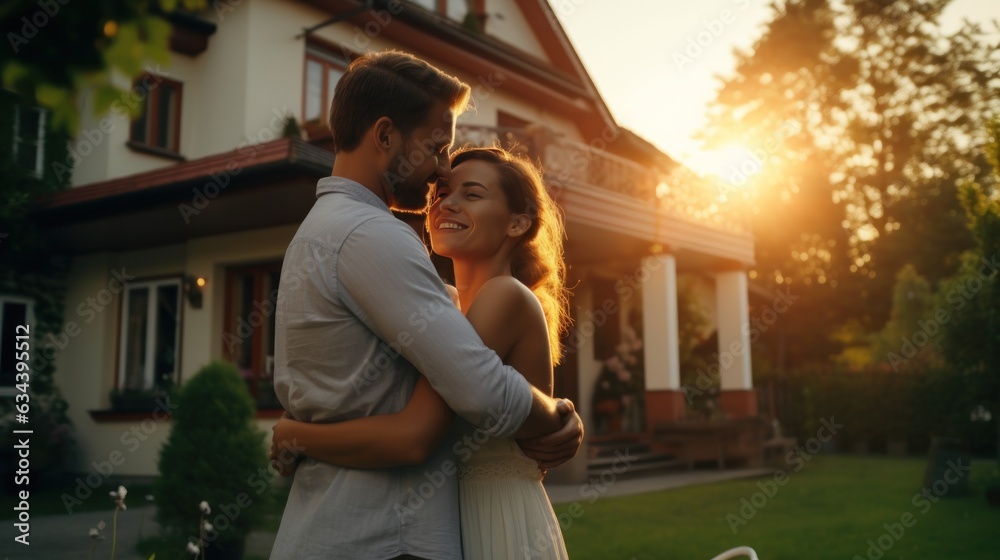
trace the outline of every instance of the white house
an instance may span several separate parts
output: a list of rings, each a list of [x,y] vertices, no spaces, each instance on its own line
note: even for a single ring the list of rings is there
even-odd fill
[[[461,116],[457,144],[515,140],[543,163],[546,181],[565,212],[575,328],[567,337],[567,358],[557,371],[557,393],[574,399],[588,424],[595,420],[589,403],[604,359],[630,325],[643,333],[645,432],[684,417],[677,348],[677,274],[690,273],[706,279],[717,320],[723,410],[733,419],[757,415],[749,358],[747,270],[753,265],[753,244],[748,225],[728,210],[719,195],[665,155],[615,123],[546,0],[436,0],[406,1],[308,0],[216,0],[205,13],[172,16],[172,63],[151,67],[118,102],[145,106],[144,116],[130,121],[120,109],[106,115],[88,114],[72,144],[72,188],[41,200],[41,218],[73,261],[65,322],[73,326],[58,357],[57,383],[68,400],[83,454],[78,469],[122,453],[118,475],[155,475],[158,451],[169,431],[168,415],[128,405],[128,397],[145,396],[168,384],[181,384],[209,360],[226,359],[237,364],[259,404],[259,424],[266,430],[279,414],[271,387],[274,302],[282,256],[299,223],[313,203],[316,179],[328,175],[333,161],[325,120],[334,84],[352,58],[369,51],[395,48],[411,52],[472,85],[475,110]],[[583,452],[562,476],[582,479],[589,454]],[[302,137],[283,135],[289,116],[301,125]]]

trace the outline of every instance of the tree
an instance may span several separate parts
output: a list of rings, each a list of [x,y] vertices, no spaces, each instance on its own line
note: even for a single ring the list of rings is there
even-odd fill
[[[12,0],[4,3],[0,9],[0,17],[9,48],[0,49],[0,71],[4,88],[17,92],[24,102],[45,107],[52,111],[54,125],[73,134],[78,126],[78,97],[84,91],[90,91],[95,114],[104,114],[150,63],[166,63],[169,59],[168,45],[171,28],[164,16],[177,9],[196,11],[206,8],[206,0],[104,0],[98,9],[86,2],[41,2],[37,0]]]
[[[935,318],[936,307],[930,284],[926,279],[919,275],[913,265],[907,264],[897,273],[893,296],[893,305],[889,320],[880,331],[873,336],[870,346],[872,361],[877,364],[886,364],[895,372],[918,365],[923,368],[940,363],[939,336],[941,327],[938,323],[940,317]]]
[[[840,94],[852,100],[846,111],[837,112],[845,135],[842,141],[833,144],[841,173],[833,177],[833,191],[845,201],[846,218],[853,232],[853,253],[859,273],[872,277],[874,286],[865,302],[874,309],[873,323],[880,323],[888,309],[882,303],[896,271],[909,261],[934,285],[956,270],[960,254],[973,245],[956,195],[959,183],[989,171],[984,156],[985,137],[980,124],[1000,108],[996,98],[1000,83],[1000,60],[995,49],[985,41],[980,26],[969,23],[950,36],[942,31],[937,20],[951,0],[852,0],[846,4],[848,21],[841,35],[855,47],[845,55],[856,61],[849,88]]]
[[[733,144],[749,147],[753,153],[724,179],[751,194],[757,264],[750,274],[751,280],[770,291],[787,291],[799,299],[754,345],[754,357],[780,370],[839,351],[839,344],[815,335],[837,321],[836,313],[862,312],[849,307],[858,297],[842,297],[849,288],[848,233],[842,226],[843,209],[831,195],[829,179],[836,163],[821,143],[825,133],[822,124],[831,120],[831,112],[843,105],[835,93],[845,87],[848,61],[831,57],[837,31],[834,25],[835,12],[822,0],[805,0],[774,8],[774,19],[751,51],[737,51],[736,71],[724,83],[711,109],[704,137],[711,149]],[[759,173],[745,177],[742,168]],[[772,301],[760,301],[756,306],[769,306]],[[753,309],[750,316],[759,316],[759,310]]]
[[[950,312],[949,320],[944,326],[942,345],[946,360],[956,368],[959,375],[986,372],[987,386],[974,388],[982,398],[992,401],[991,419],[997,426],[998,453],[1000,453],[1000,200],[997,196],[997,187],[1000,183],[1000,120],[993,120],[988,126],[990,141],[987,157],[993,166],[993,175],[980,182],[966,184],[963,189],[963,204],[967,212],[969,228],[976,241],[976,247],[964,255],[959,273],[942,286],[939,305]]]
[[[956,270],[959,254],[973,244],[957,201],[957,182],[982,174],[984,136],[973,124],[998,107],[1000,55],[983,39],[982,30],[971,23],[949,36],[942,31],[937,19],[949,0],[853,0],[835,3],[824,0],[792,0],[773,6],[774,18],[752,50],[738,53],[735,74],[724,79],[704,136],[711,148],[733,143],[752,147],[760,173],[745,180],[753,195],[757,254],[756,281],[769,287],[797,290],[801,301],[781,319],[782,336],[791,337],[782,347],[801,350],[800,356],[786,356],[785,361],[820,359],[839,350],[823,335],[855,318],[860,328],[873,333],[889,318],[893,278],[910,261],[933,285]],[[761,342],[777,348],[776,332],[763,336]]]

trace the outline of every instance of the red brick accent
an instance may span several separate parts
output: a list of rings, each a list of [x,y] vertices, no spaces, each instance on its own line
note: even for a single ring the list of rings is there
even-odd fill
[[[685,414],[685,400],[683,392],[679,390],[646,390],[645,403],[647,422],[647,428],[653,430],[660,424],[676,422],[684,418]]]
[[[731,419],[752,418],[758,416],[757,399],[756,390],[725,390],[721,391],[719,400],[721,410],[727,417]]]

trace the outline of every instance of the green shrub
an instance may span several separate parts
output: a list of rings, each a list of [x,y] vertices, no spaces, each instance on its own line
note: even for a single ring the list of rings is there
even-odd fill
[[[996,390],[993,376],[985,372],[957,373],[946,368],[923,367],[897,372],[883,370],[847,371],[831,368],[816,368],[778,374],[759,372],[754,383],[768,394],[772,385],[777,404],[775,411],[786,434],[796,437],[802,442],[816,436],[820,419],[833,417],[845,427],[836,436],[835,444],[838,449],[848,451],[863,443],[872,451],[884,451],[889,442],[906,442],[909,453],[926,453],[933,436],[959,437],[975,456],[990,456],[996,453],[995,433],[999,414],[990,407]],[[989,420],[973,414],[976,409],[988,411]]]
[[[205,501],[211,506],[211,513],[205,517],[215,528],[204,536],[213,548],[237,548],[250,531],[260,526],[267,513],[270,481],[263,432],[254,426],[255,407],[252,398],[233,364],[217,361],[205,366],[181,388],[172,418],[172,431],[160,454],[156,495],[158,521],[168,535],[185,540],[197,540],[199,536],[200,502]]]

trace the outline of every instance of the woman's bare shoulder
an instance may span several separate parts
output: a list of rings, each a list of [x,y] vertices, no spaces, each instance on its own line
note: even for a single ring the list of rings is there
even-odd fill
[[[521,318],[525,320],[524,325],[536,323],[539,318],[544,325],[544,314],[540,303],[531,289],[512,276],[497,276],[483,284],[472,303],[472,307],[480,306],[489,307],[495,310],[504,309],[507,315],[516,314]]]

